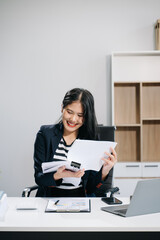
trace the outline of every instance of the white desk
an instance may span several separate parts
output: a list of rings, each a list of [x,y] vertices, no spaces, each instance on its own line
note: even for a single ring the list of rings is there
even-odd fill
[[[8,198],[8,203],[9,207],[5,217],[5,220],[0,222],[0,233],[19,232],[40,232],[66,232],[93,232],[102,232],[100,233],[115,232],[160,232],[160,213],[144,215],[133,217],[126,218],[111,214],[100,210],[101,206],[106,206],[106,204],[102,202],[100,198],[91,198],[91,213],[44,213],[47,202],[47,198]],[[37,210],[16,210],[16,206],[22,201],[26,202],[30,201],[37,205]],[[128,200],[124,198],[124,199],[120,198],[124,203],[128,203]]]

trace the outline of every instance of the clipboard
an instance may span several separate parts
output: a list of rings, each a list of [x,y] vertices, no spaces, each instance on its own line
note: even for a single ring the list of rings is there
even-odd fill
[[[91,212],[91,200],[87,198],[58,198],[60,199],[55,198],[53,199],[49,199],[47,203],[47,205],[45,211],[47,213],[55,212],[56,213],[73,213],[86,212]]]

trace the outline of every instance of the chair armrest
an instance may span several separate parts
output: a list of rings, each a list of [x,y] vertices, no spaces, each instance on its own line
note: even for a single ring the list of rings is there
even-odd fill
[[[39,188],[38,187],[37,185],[33,185],[35,186],[27,187],[25,188],[22,193],[22,197],[29,197],[31,192]]]

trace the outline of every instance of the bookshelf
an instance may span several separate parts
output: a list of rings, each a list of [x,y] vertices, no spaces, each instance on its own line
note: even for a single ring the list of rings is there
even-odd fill
[[[115,178],[119,179],[126,178],[137,178],[160,177],[160,147],[158,146],[160,142],[160,66],[160,51],[152,51],[148,52],[118,52],[112,54],[112,125],[116,125],[115,140],[118,144],[116,149],[118,157],[118,162],[115,168]]]

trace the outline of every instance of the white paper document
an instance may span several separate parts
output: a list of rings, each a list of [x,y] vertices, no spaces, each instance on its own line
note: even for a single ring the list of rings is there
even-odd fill
[[[73,171],[77,171],[81,169],[81,167],[79,168],[71,166],[71,162],[69,161],[67,161],[63,160],[65,161],[55,161],[42,163],[42,167],[43,173],[46,173],[53,172],[57,171],[58,168],[62,166],[66,166],[66,169],[69,170]],[[72,183],[74,186],[78,187],[79,184],[81,180],[81,178],[67,177],[69,178],[63,178],[63,183]]]
[[[115,148],[117,144],[116,142],[104,141],[83,140],[81,140],[77,139],[73,144],[68,153],[68,159],[70,162],[73,161],[80,163],[81,163],[81,168],[83,168],[86,170],[92,170],[99,171],[104,162],[104,161],[101,160],[102,157],[107,156],[103,153],[107,152],[111,153],[110,147]]]
[[[63,161],[58,161],[46,162],[42,163],[42,167],[43,173],[47,173],[57,171],[58,168],[62,166],[66,166],[66,169],[69,170],[73,171],[77,171],[81,168],[78,168],[71,166],[71,162],[69,161],[65,161],[65,160]]]
[[[105,151],[110,153],[110,147],[115,148],[117,144],[116,142],[104,141],[83,140],[76,139],[68,153],[68,160],[66,161],[57,161],[42,163],[42,167],[43,173],[45,173],[57,171],[58,168],[65,165],[67,170],[77,171],[80,169],[84,168],[86,170],[92,170],[99,171],[104,162],[100,159],[104,156]],[[72,167],[71,164],[72,161],[75,162],[82,164],[80,168]]]

